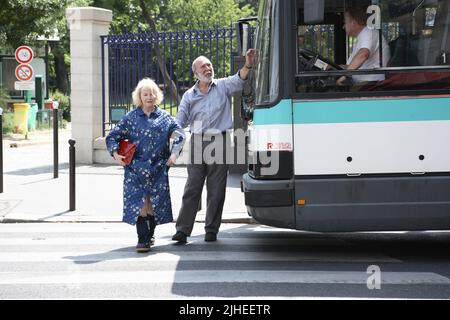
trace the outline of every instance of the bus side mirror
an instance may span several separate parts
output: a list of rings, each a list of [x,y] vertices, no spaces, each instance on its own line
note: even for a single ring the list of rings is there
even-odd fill
[[[238,53],[239,55],[244,56],[248,49],[248,24],[244,23],[238,23],[237,26],[237,33]]]
[[[250,32],[250,26],[249,22],[253,21],[257,21],[257,17],[250,17],[248,18],[241,19],[237,22],[236,27],[237,40],[238,48],[238,54],[244,56],[245,56],[248,49],[252,47],[254,45],[251,43]]]

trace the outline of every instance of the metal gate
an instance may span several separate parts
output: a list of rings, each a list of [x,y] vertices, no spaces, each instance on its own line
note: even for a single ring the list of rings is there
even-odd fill
[[[146,77],[154,79],[163,92],[165,98],[160,107],[175,116],[181,97],[194,83],[193,74],[191,70],[192,62],[198,55],[203,55],[209,58],[213,64],[217,78],[228,76],[232,67],[233,58],[237,50],[236,32],[233,25],[227,27],[199,30],[193,30],[170,32],[140,32],[133,34],[123,34],[102,36],[102,75],[103,97],[103,136],[128,112],[134,107],[132,103],[131,94],[139,81]]]

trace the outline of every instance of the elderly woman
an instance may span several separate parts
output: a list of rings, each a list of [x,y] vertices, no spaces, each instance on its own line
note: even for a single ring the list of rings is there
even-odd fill
[[[168,168],[174,165],[181,151],[185,141],[185,134],[173,117],[165,111],[161,110],[158,106],[163,101],[163,94],[154,81],[150,79],[143,79],[138,84],[132,95],[133,103],[139,107],[126,115],[109,134],[106,139],[106,144],[109,152],[119,164],[125,167],[124,190],[123,222],[136,226],[138,237],[137,252],[148,252],[153,241],[153,234],[156,225],[168,223],[173,221],[168,177]],[[128,166],[123,162],[124,157],[118,154],[119,144],[122,139],[127,139],[136,145],[136,151],[131,162]],[[173,139],[172,149],[169,151],[169,139]]]

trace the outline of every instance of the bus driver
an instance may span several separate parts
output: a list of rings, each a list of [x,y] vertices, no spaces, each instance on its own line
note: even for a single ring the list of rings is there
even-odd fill
[[[369,29],[367,26],[367,22],[368,16],[366,12],[366,8],[361,6],[352,6],[347,8],[344,14],[345,23],[344,24],[344,28],[348,36],[357,38],[353,45],[353,49],[345,67],[347,70],[366,69],[372,69],[380,67],[379,38],[379,31],[375,29]],[[368,74],[366,75],[356,75],[352,76],[353,82],[357,83],[373,81],[381,81],[385,79],[384,74]],[[383,67],[386,67],[390,57],[390,50],[387,42],[383,36],[382,43]],[[343,76],[337,80],[337,85],[343,85],[347,77]]]

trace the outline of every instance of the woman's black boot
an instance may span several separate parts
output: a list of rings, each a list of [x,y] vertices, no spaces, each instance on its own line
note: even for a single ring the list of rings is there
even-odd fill
[[[138,252],[145,253],[150,251],[150,238],[151,240],[149,225],[150,225],[149,221],[149,217],[143,217],[139,216],[137,221],[136,226],[138,237],[138,243],[136,247],[136,251]]]

